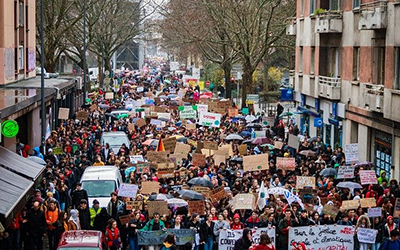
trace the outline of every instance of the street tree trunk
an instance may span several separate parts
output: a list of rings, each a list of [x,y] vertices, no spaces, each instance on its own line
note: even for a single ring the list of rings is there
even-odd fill
[[[252,87],[253,85],[253,77],[254,69],[249,62],[243,64],[243,76],[242,94],[241,99],[242,103],[241,104],[242,108],[247,106],[246,103],[246,99],[248,91],[248,89]]]
[[[225,85],[226,95],[225,95],[227,99],[231,98],[231,89],[232,91],[231,82],[231,73],[232,65],[230,61],[226,61],[226,62],[222,64],[222,67],[224,71]]]

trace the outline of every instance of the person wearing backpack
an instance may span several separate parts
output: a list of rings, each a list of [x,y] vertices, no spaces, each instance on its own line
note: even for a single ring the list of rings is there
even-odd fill
[[[390,232],[390,239],[388,239],[380,246],[379,250],[396,250],[400,249],[400,239],[399,241],[400,236],[400,232],[398,230],[394,230]]]

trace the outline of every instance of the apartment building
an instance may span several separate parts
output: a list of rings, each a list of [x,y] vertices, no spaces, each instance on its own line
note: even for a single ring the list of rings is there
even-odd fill
[[[384,169],[390,177],[400,178],[400,30],[400,0],[373,1],[369,0],[297,0],[297,16],[288,22],[286,34],[296,36],[296,67],[291,76],[291,81],[294,86],[294,98],[302,114],[298,115],[297,121],[302,131],[306,132],[311,136],[321,136],[326,143],[335,147],[351,143],[358,143],[360,161],[370,161],[375,163],[377,167],[377,172]]]

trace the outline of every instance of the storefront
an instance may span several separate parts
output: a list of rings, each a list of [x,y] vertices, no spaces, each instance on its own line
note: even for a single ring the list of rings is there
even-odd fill
[[[375,154],[375,158],[374,162],[376,167],[376,172],[379,176],[381,170],[384,170],[386,172],[386,176],[390,179],[391,170],[392,162],[392,136],[389,134],[375,129],[374,150]]]

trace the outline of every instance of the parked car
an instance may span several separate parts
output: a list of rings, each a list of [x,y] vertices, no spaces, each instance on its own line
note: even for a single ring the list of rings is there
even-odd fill
[[[94,250],[103,250],[102,244],[102,240],[103,236],[101,231],[85,230],[73,230],[71,231],[67,231],[62,234],[60,238],[59,243],[57,250]]]
[[[88,204],[92,204],[95,199],[99,201],[101,207],[106,207],[110,199],[110,193],[117,190],[122,182],[122,178],[119,170],[114,166],[92,166],[86,168],[81,178],[82,188],[87,192],[89,200]]]
[[[56,78],[59,76],[59,73],[55,72],[56,73],[50,73],[45,70],[47,69],[44,69],[44,75],[45,79]],[[36,75],[39,76],[41,75],[41,67],[36,67]]]
[[[110,147],[116,155],[119,151],[119,150],[123,143],[124,144],[129,148],[130,146],[130,142],[125,132],[121,131],[116,131],[114,132],[103,132],[102,136],[101,137],[101,144],[104,145],[107,143],[111,146]]]

